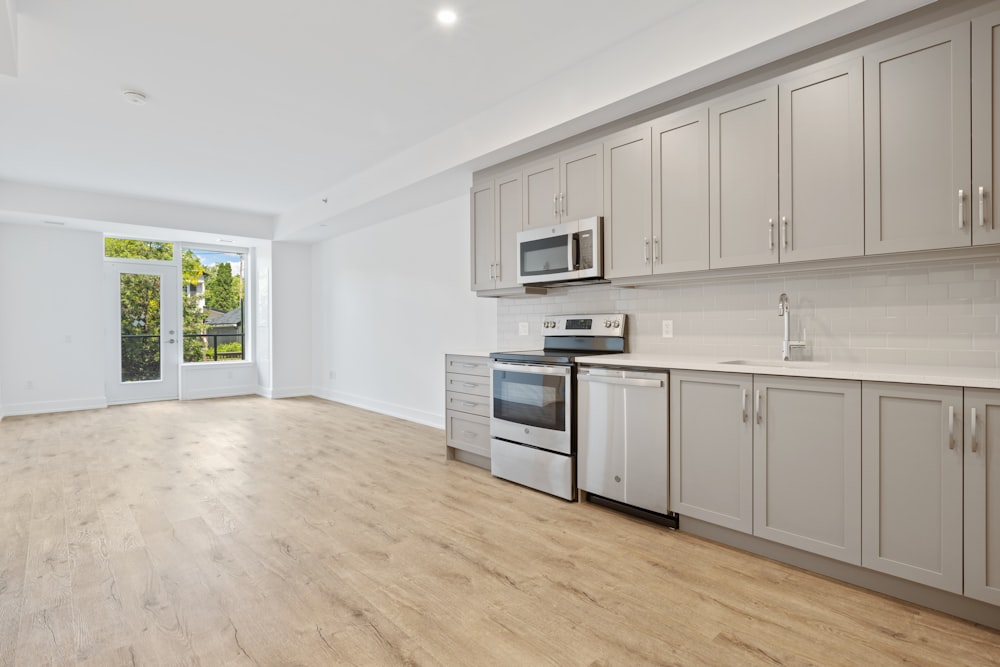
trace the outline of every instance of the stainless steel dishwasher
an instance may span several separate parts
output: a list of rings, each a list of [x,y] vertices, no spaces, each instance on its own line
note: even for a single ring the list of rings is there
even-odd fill
[[[668,515],[668,373],[664,371],[642,371],[584,365],[578,372],[578,486],[580,490],[601,498],[662,515]]]

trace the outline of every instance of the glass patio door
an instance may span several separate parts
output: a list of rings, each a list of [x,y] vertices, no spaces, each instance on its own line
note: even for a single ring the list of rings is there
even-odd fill
[[[176,268],[172,266],[147,266],[142,263],[106,263],[109,304],[107,394],[109,404],[178,399],[179,357],[183,344],[178,315],[178,282]]]

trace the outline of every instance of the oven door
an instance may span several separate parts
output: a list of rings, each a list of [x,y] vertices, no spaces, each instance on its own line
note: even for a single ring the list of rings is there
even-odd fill
[[[491,437],[503,439],[568,455],[572,454],[572,366],[556,366],[524,364],[495,361],[490,364],[492,369],[491,404]]]

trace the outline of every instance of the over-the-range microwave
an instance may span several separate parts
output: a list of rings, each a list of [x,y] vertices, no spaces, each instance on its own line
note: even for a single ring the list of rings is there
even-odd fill
[[[603,242],[601,217],[592,217],[579,220],[522,231],[517,234],[518,280],[520,284],[552,283],[588,279],[601,279],[603,272]]]

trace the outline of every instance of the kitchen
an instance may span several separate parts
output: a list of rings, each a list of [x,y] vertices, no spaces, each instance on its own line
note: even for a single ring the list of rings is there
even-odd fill
[[[270,241],[272,293],[288,299],[285,312],[315,312],[312,331],[281,328],[283,317],[268,322],[273,340],[272,378],[262,384],[277,397],[312,394],[438,427],[443,426],[444,391],[440,369],[444,354],[472,349],[487,351],[541,348],[547,315],[621,312],[627,316],[628,351],[635,354],[706,355],[722,359],[780,359],[784,321],[776,314],[779,294],[788,294],[796,336],[808,342],[814,359],[829,360],[997,367],[987,326],[995,321],[996,257],[956,256],[939,262],[863,263],[748,275],[737,270],[720,276],[626,286],[614,284],[554,288],[545,296],[526,298],[477,298],[469,288],[469,199],[466,193],[386,215],[379,224],[300,248],[293,235]],[[6,406],[25,404],[23,389],[10,379],[13,365],[8,358],[0,368],[7,378],[1,398]],[[301,220],[323,206],[349,207],[341,190],[329,200],[302,205]],[[475,171],[515,158],[520,151],[490,155],[474,167]],[[4,184],[5,201],[31,202],[26,190]],[[660,96],[618,115],[631,116],[666,99]],[[276,224],[285,231],[296,229],[297,217],[290,213]],[[5,228],[3,241],[24,242],[27,234]],[[410,344],[398,346],[399,322],[406,322]],[[573,522],[571,506],[552,510],[564,521]],[[462,489],[486,490],[484,483],[461,481]],[[601,527],[611,532],[626,529],[602,520]],[[40,255],[50,236],[32,245]],[[551,140],[564,141],[577,133],[567,131]],[[664,321],[669,322],[673,337],[664,337]],[[642,538],[661,542],[639,528]],[[520,335],[522,322],[528,324],[528,335]],[[304,282],[311,284],[306,292],[295,288]],[[422,297],[406,298],[412,289]],[[363,298],[362,292],[384,298]]]

